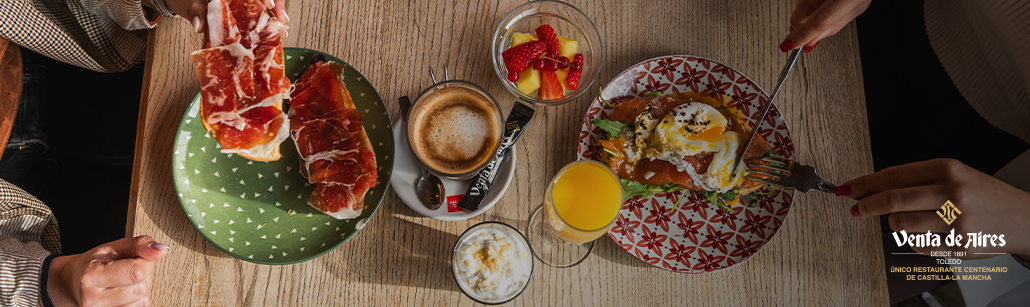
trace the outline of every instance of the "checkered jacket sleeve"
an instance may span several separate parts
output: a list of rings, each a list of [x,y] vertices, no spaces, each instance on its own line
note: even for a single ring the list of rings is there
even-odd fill
[[[146,29],[154,28],[160,16],[175,16],[165,6],[164,0],[0,0],[0,36],[26,48],[60,61],[99,72],[120,72],[131,68],[144,60],[147,35]]]
[[[49,209],[40,201],[23,190],[0,178],[0,306],[38,306],[43,260],[52,253],[59,253],[61,248],[57,222]]]
[[[153,28],[156,24],[156,12],[149,10],[145,11],[143,4],[141,0],[79,0],[84,8],[89,12],[99,17],[109,19],[115,22],[122,28],[128,30],[143,30]]]

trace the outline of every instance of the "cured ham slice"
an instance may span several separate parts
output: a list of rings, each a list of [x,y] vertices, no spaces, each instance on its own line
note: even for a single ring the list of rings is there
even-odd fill
[[[326,61],[323,55],[318,55],[300,76],[291,95],[289,115],[291,136],[296,143],[301,161],[301,171],[316,187],[308,200],[308,204],[328,215],[338,219],[358,218],[363,208],[364,194],[377,183],[376,161],[372,146],[362,126],[362,113],[357,110],[343,81],[343,65]]]
[[[282,110],[282,100],[287,94],[291,82],[284,76],[284,59],[282,39],[286,34],[286,26],[269,13],[263,4],[256,0],[213,0],[208,2],[207,31],[205,48],[191,53],[196,73],[201,85],[201,119],[209,134],[220,143],[222,153],[234,153],[249,159],[260,161],[275,161],[280,157],[279,146],[288,136],[288,119]]]

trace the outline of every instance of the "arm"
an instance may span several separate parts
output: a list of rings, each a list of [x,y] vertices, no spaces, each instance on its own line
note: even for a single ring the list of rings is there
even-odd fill
[[[0,306],[36,306],[40,297],[44,261],[50,254],[60,252],[60,240],[57,223],[48,207],[25,191],[3,180],[0,180]]]
[[[196,31],[200,32],[205,26],[208,0],[79,0],[86,9],[93,14],[106,17],[116,21],[119,25],[128,30],[150,29],[155,27],[159,16],[172,17],[184,17],[194,25]],[[284,0],[257,0],[272,10],[275,15],[284,22],[290,20],[285,10]]]
[[[149,236],[122,239],[98,246],[85,253],[58,257],[60,241],[56,220],[47,206],[31,195],[10,183],[0,179],[0,306],[36,306],[45,300],[52,301],[54,306],[145,306],[149,305],[149,286],[156,261],[168,253],[169,246],[157,242]]]
[[[43,262],[51,253],[37,243],[24,243],[13,237],[0,242],[0,305],[7,306],[38,306],[41,290],[41,278],[43,271]]]
[[[806,53],[811,51],[821,39],[834,35],[852,20],[866,10],[872,0],[799,0],[790,20],[791,27],[789,33],[779,47],[784,52],[794,49],[804,47]]]
[[[942,234],[954,233],[963,236],[960,242],[964,246],[913,247],[914,251],[925,254],[935,251],[958,251],[969,252],[962,259],[975,259],[992,257],[997,255],[983,253],[1010,253],[1030,260],[1030,234],[1024,225],[1030,217],[1030,194],[951,159],[936,159],[896,166],[854,179],[838,187],[835,194],[859,200],[851,209],[851,214],[857,217],[872,217],[889,214],[889,225],[895,231],[905,231],[910,234],[923,234],[928,232]],[[980,235],[1004,235],[1004,243],[998,244],[980,241],[981,246],[965,246],[969,241],[969,233]],[[950,223],[941,216],[949,211],[941,208],[948,200],[961,212],[950,216]]]
[[[170,11],[163,6],[164,0],[78,0],[85,9],[94,15],[113,20],[120,26],[127,30],[137,30],[154,28],[161,15],[174,16]]]
[[[144,236],[122,239],[98,246],[85,253],[54,258],[46,273],[48,274],[47,286],[49,297],[55,306],[150,306],[149,291],[152,274],[157,261],[168,253],[169,246],[156,242],[151,236]]]

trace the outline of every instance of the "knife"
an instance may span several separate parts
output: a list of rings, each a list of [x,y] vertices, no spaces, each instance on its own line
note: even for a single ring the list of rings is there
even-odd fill
[[[768,101],[764,107],[758,120],[753,127],[744,145],[736,158],[731,174],[735,176],[742,160],[753,140],[759,127],[766,116],[779,92],[793,68],[804,48],[799,48],[792,51],[792,53],[788,56],[788,60],[786,64],[783,68],[779,77],[778,83]]]

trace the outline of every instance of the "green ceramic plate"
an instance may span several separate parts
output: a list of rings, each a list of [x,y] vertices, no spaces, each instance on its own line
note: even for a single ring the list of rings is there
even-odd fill
[[[232,256],[247,261],[263,264],[291,264],[314,259],[338,247],[356,234],[378,208],[388,188],[393,167],[394,144],[390,117],[379,94],[363,75],[340,59],[327,55],[327,59],[345,65],[345,82],[357,109],[364,112],[364,127],[375,150],[378,167],[378,184],[365,195],[365,207],[360,217],[349,220],[338,220],[327,216],[306,204],[306,200],[314,188],[299,172],[298,152],[292,139],[282,142],[280,149],[283,157],[273,162],[255,162],[235,155],[220,153],[220,145],[208,135],[199,118],[199,93],[191,102],[179,125],[175,140],[172,168],[176,191],[183,209],[194,226],[210,243]],[[319,51],[297,48],[285,48],[286,75],[293,79]]]

